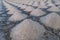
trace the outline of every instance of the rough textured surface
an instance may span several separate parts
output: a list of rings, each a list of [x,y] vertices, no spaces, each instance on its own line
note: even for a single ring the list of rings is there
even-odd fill
[[[16,13],[12,15],[9,19],[9,21],[19,21],[26,18],[27,16],[23,14],[20,13]]]
[[[34,8],[30,6],[29,5],[26,9],[25,7],[25,11],[30,12],[34,10]]]
[[[40,17],[42,18],[40,19],[42,23],[43,23],[47,26],[55,29],[60,29],[60,16],[56,13],[50,13],[52,14],[48,14],[48,15],[44,17]]]
[[[48,8],[48,11],[57,12],[59,12],[60,10],[59,8],[53,5],[49,10]]]
[[[27,7],[28,6],[25,5],[21,6],[21,9],[26,9]]]
[[[38,1],[34,0],[30,0],[26,1],[20,0],[22,1],[18,0],[14,1],[16,0],[8,0],[10,1],[6,0],[8,1],[2,0],[5,2],[1,2],[1,0],[0,0],[1,4],[0,2],[0,11],[1,9],[0,14],[0,19],[6,20],[5,19],[7,20],[5,22],[1,22],[2,20],[0,22],[0,30],[1,30],[0,34],[1,32],[0,37],[1,40],[6,40],[4,39],[9,40],[60,40],[60,24],[59,26],[60,22],[60,5],[59,0],[36,0]],[[7,11],[8,8],[9,11]],[[9,15],[12,14],[14,15]],[[37,4],[38,3],[40,4]],[[6,18],[3,18],[4,17]]]
[[[41,40],[40,36],[41,38],[42,36],[45,31],[44,27],[38,23],[29,19],[27,19],[25,20],[21,23],[15,26],[15,28],[13,28],[11,34],[12,40]],[[37,27],[37,25],[38,25],[38,26]]]
[[[22,13],[20,12],[22,11],[19,11],[14,8],[8,4],[5,4],[9,7],[7,7],[9,11],[8,14],[13,14],[9,19],[9,21],[19,21],[27,17],[28,16]]]
[[[37,8],[38,9],[33,10],[30,14],[34,16],[41,16],[47,13],[45,13],[45,12]]]
[[[31,6],[38,7],[39,6],[38,2],[36,2]]]

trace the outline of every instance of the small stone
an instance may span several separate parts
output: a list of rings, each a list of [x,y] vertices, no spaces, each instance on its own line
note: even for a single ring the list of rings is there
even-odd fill
[[[34,16],[41,16],[47,13],[45,13],[45,12],[37,8],[38,9],[33,10],[30,14]]]
[[[24,20],[22,23],[21,23],[15,26],[11,31],[11,35],[10,35],[12,39],[13,40],[38,40],[42,39],[43,40],[41,37],[45,31],[44,27],[38,23],[29,19]]]
[[[52,28],[55,29],[60,29],[60,16],[56,13],[52,13],[50,14],[49,14],[46,16],[40,18],[40,21],[47,26]]]

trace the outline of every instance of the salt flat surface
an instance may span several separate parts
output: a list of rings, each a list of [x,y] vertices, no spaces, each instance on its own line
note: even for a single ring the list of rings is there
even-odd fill
[[[24,20],[22,23],[21,23],[15,26],[16,27],[11,30],[11,34],[12,40],[40,40],[42,36],[45,31],[44,27],[38,23],[29,19]],[[38,25],[38,26],[37,27],[37,25]],[[43,40],[43,39],[42,38],[42,40]]]

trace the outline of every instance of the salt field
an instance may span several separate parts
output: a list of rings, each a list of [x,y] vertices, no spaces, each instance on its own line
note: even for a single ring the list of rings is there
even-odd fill
[[[0,40],[60,40],[60,0],[0,0]]]

